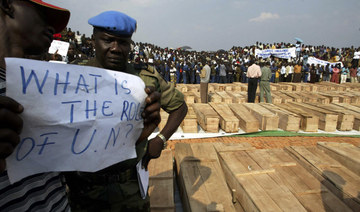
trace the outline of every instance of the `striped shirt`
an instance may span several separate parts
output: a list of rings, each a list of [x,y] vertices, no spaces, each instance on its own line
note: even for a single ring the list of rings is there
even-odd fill
[[[65,185],[62,179],[62,175],[56,172],[37,174],[23,179],[11,185],[6,171],[0,173],[0,212],[15,211],[42,211],[46,212],[53,211],[55,212],[60,211],[71,211],[67,199]],[[0,68],[0,96],[5,96],[5,70]]]
[[[0,96],[5,96],[6,88],[5,74],[5,70],[1,68],[0,69]]]

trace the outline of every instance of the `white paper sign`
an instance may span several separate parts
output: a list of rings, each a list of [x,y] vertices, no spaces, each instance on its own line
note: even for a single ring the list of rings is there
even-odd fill
[[[57,54],[61,54],[60,55],[65,57],[67,55],[70,44],[67,42],[65,42],[57,40],[53,40],[50,47],[49,46],[49,50],[48,53],[53,54],[57,51]]]
[[[142,199],[145,199],[147,195],[149,183],[149,171],[148,171],[144,168],[142,168],[142,160],[140,160],[136,166],[137,171],[137,175],[140,191],[140,192]]]
[[[334,68],[336,64],[340,64],[341,67],[343,67],[343,63],[341,62],[330,62],[318,59],[314,57],[309,57],[307,61],[307,65],[308,64],[312,65],[310,64],[318,65],[318,64],[322,66],[326,66],[328,63],[331,67],[333,64]]]
[[[144,90],[145,86],[141,78],[133,75],[97,68],[73,65],[68,65],[13,58],[6,58],[7,82],[7,88],[6,95],[14,99],[23,105],[25,109],[21,116],[24,122],[21,140],[12,155],[6,159],[9,178],[12,183],[32,174],[54,171],[85,171],[92,172],[97,171],[124,160],[136,157],[135,144],[143,128],[143,121],[140,115],[145,105],[146,94]]]
[[[294,46],[293,48],[275,49],[267,49],[263,50],[255,49],[255,56],[257,56],[263,58],[267,58],[271,56],[272,55],[279,58],[286,59],[292,58],[296,57],[296,49]]]

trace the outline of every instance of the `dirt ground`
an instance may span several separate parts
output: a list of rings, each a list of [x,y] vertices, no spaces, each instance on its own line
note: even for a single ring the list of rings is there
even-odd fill
[[[289,146],[315,146],[319,142],[330,142],[349,143],[354,145],[360,147],[360,138],[346,137],[306,137],[300,136],[302,137],[220,137],[210,138],[192,139],[176,140],[172,140],[168,141],[168,146],[174,151],[176,143],[202,143],[211,142],[234,143],[242,143],[244,142],[249,143],[258,149],[283,148]]]

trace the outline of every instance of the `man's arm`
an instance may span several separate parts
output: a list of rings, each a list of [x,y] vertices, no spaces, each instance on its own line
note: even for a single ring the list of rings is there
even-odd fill
[[[177,129],[185,117],[187,113],[187,106],[185,102],[179,107],[179,108],[169,113],[169,116],[166,124],[160,133],[164,136],[167,141],[173,134]],[[149,141],[148,148],[148,152],[143,159],[143,165],[146,169],[148,164],[151,159],[160,157],[162,149],[164,148],[164,141],[158,136],[155,137]]]
[[[145,91],[148,95],[148,97],[144,100],[146,101],[146,105],[142,114],[142,116],[144,120],[144,127],[142,133],[139,138],[138,137],[137,143],[145,140],[156,128],[160,122],[161,121],[160,112],[160,99],[161,95],[159,92],[155,91],[155,87],[147,87],[146,86]]]

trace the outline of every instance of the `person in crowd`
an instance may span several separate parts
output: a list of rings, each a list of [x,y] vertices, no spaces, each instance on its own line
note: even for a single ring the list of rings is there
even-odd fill
[[[177,71],[174,64],[172,64],[171,67],[170,71],[169,69],[170,73],[170,79],[171,83],[175,85],[177,80],[176,77],[176,71]]]
[[[187,107],[182,93],[175,89],[173,84],[168,84],[155,69],[152,65],[143,63],[137,66],[128,63],[128,56],[131,50],[132,35],[136,29],[136,20],[123,13],[115,11],[106,11],[88,20],[89,24],[93,26],[93,35],[95,47],[96,57],[87,64],[88,65],[136,75],[144,81],[146,86],[155,88],[161,95],[161,107],[169,113],[168,121],[158,135],[148,141],[146,135],[143,139],[139,139],[136,145],[137,158],[126,160],[94,173],[80,172],[67,173],[66,178],[70,192],[70,201],[72,210],[77,211],[150,211],[149,199],[148,194],[144,200],[141,196],[139,184],[136,169],[136,165],[142,160],[142,165],[146,168],[150,159],[159,157],[168,140],[178,127],[184,118],[187,112]]]
[[[277,63],[273,61],[271,65],[270,66],[271,71],[272,75],[270,81],[270,82],[274,83],[275,81],[275,77],[277,69],[278,71]]]
[[[241,64],[237,63],[235,65],[235,82],[241,82],[241,72],[240,65]]]
[[[198,62],[196,66],[195,64],[195,82],[196,84],[200,84],[200,75],[202,68],[202,63],[200,62]]]
[[[341,70],[341,78],[340,82],[341,84],[346,83],[347,76],[349,73],[349,69],[347,65],[348,64],[344,64],[344,65]]]
[[[287,67],[286,68],[286,82],[292,82],[293,75],[294,71],[294,68],[293,63],[289,62]]]
[[[30,110],[33,108],[25,108],[10,97],[5,96],[6,87],[6,72],[12,70],[5,70],[5,57],[13,57],[24,58],[28,55],[41,55],[46,54],[51,43],[54,33],[60,33],[67,25],[70,15],[69,11],[44,2],[40,0],[0,0],[0,26],[1,30],[0,37],[0,107],[1,111],[0,118],[0,211],[70,211],[66,195],[65,184],[63,183],[61,174],[57,172],[42,173],[27,177],[16,183],[10,184],[7,172],[5,159],[13,152],[20,140],[20,135],[23,125],[20,115],[25,110]]]
[[[329,63],[325,66],[323,74],[323,81],[327,82],[330,81],[330,64]]]
[[[241,71],[241,82],[244,83],[248,83],[247,72],[248,66],[247,62],[245,65],[243,62],[243,65],[242,63],[240,67]]]
[[[201,82],[200,83],[200,93],[201,103],[207,103],[208,101],[208,84],[210,80],[211,69],[209,65],[210,61],[207,60],[202,62],[205,64],[201,71],[200,77]]]
[[[338,84],[340,83],[339,79],[340,75],[340,65],[338,64],[336,64],[334,68],[333,68],[331,80],[330,81]]]
[[[301,67],[300,63],[297,63],[294,68],[294,73],[293,82],[297,83],[301,82],[302,65]]]
[[[270,61],[269,63],[268,61],[264,63],[263,67],[261,67],[261,76],[259,85],[260,89],[260,102],[264,102],[264,94],[265,92],[266,102],[268,103],[272,103],[272,99],[270,89],[270,82],[271,76]]]
[[[256,92],[257,88],[258,80],[261,76],[261,67],[256,64],[255,63],[253,59],[249,62],[250,65],[247,71],[248,85],[248,101],[249,103],[253,103],[255,102]]]
[[[224,63],[225,62],[221,62],[219,69],[219,83],[227,83],[227,69]]]
[[[287,69],[286,66],[287,68],[286,63],[287,62],[283,62],[281,66],[280,73],[280,82],[285,82],[286,80],[285,81],[286,77],[286,73]]]
[[[311,64],[310,69],[310,83],[315,83],[316,81],[317,76],[316,71],[317,73],[316,69],[317,71],[315,64]]]
[[[357,81],[357,70],[355,66],[352,66],[349,71],[350,71],[350,82],[352,83],[356,83]]]
[[[215,83],[216,75],[216,63],[214,60],[211,64],[211,68],[210,81],[211,83]]]
[[[233,83],[234,79],[234,68],[233,64],[232,64],[229,62],[226,63],[227,75],[227,83]]]
[[[186,61],[185,61],[182,67],[182,71],[183,81],[184,84],[188,84],[188,70],[189,68]]]
[[[274,83],[279,83],[280,81],[280,75],[281,67],[277,66],[277,68],[275,72],[275,78]]]

